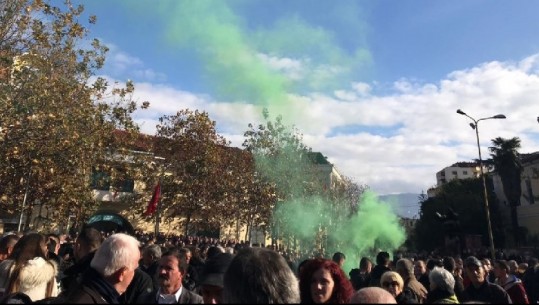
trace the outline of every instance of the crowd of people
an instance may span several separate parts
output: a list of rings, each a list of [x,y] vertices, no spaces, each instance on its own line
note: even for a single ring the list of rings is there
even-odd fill
[[[530,258],[526,261],[499,259],[492,261],[485,257],[423,257],[400,255],[391,256],[388,252],[380,251],[373,262],[367,257],[362,257],[355,268],[347,273],[342,269],[347,256],[338,251],[329,259],[311,252],[302,257],[288,253],[278,246],[251,245],[247,243],[205,237],[154,235],[137,232],[133,234],[119,233],[105,233],[87,225],[75,236],[34,233],[4,235],[0,240],[0,303],[25,304],[196,304],[236,303],[249,304],[273,303],[360,304],[364,303],[429,304],[487,303],[502,304],[519,303],[526,304],[539,302],[539,267],[537,258]]]

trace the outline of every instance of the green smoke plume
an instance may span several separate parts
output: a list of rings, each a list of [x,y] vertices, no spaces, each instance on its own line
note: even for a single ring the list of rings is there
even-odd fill
[[[171,44],[176,47],[195,49],[206,71],[208,78],[217,92],[218,97],[231,100],[258,104],[267,107],[277,107],[283,112],[288,99],[287,94],[289,82],[285,76],[272,70],[258,57],[258,51],[251,46],[247,35],[242,24],[242,20],[233,13],[224,1],[196,0],[198,1],[178,1],[162,7],[167,15],[174,11],[174,17],[170,19],[169,29],[167,37]]]
[[[271,7],[272,3],[253,3],[246,1],[177,0],[152,2],[124,2],[131,12],[138,12],[139,18],[158,22],[166,29],[162,34],[167,42],[166,47],[194,53],[202,67],[203,78],[215,92],[210,92],[217,101],[250,103],[270,109],[273,113],[282,114],[286,122],[293,123],[293,119],[299,115],[301,110],[290,106],[290,95],[307,94],[313,92],[330,92],[348,85],[360,75],[364,75],[373,62],[366,45],[367,28],[362,20],[360,7],[352,2],[340,2],[328,4],[299,2],[295,3],[282,2],[290,9],[282,9],[276,16],[269,12],[263,23],[241,14],[248,14],[253,7],[264,5]],[[347,34],[345,38],[334,35],[337,28]],[[308,15],[301,15],[304,10],[309,11]]]
[[[367,191],[362,196],[357,213],[348,216],[343,208],[332,206],[332,203],[318,196],[292,200],[281,204],[275,214],[282,222],[281,226],[283,231],[296,237],[299,243],[307,247],[318,244],[322,247],[328,247],[323,250],[327,257],[338,251],[344,253],[347,257],[344,268],[347,273],[353,268],[358,268],[360,258],[364,256],[372,258],[380,250],[391,252],[403,244],[405,237],[405,233],[399,222],[398,218],[387,204],[380,202],[374,193]]]

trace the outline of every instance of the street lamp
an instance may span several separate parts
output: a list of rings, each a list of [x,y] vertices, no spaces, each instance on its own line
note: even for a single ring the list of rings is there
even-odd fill
[[[469,118],[474,122],[469,125],[475,130],[476,134],[477,144],[479,156],[479,163],[483,186],[484,196],[484,202],[485,210],[487,221],[491,256],[494,261],[495,257],[495,250],[492,230],[490,217],[488,197],[486,182],[485,176],[483,170],[483,165],[480,146],[478,125],[479,121],[491,119],[505,119],[506,117],[505,115],[501,114],[476,120],[464,112],[460,108],[456,112]]]

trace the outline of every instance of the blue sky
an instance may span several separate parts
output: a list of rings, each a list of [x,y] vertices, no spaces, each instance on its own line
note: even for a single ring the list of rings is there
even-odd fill
[[[435,172],[458,161],[470,161],[476,158],[475,133],[468,127],[468,119],[455,113],[459,107],[477,119],[504,112],[508,119],[480,122],[483,155],[488,155],[487,148],[494,137],[521,137],[523,152],[539,151],[539,125],[535,119],[539,114],[539,24],[539,1],[486,1],[481,0],[441,1],[314,1],[310,0],[218,1],[83,1],[87,14],[98,15],[97,25],[90,27],[90,37],[97,37],[110,47],[106,65],[99,73],[112,80],[135,80],[137,101],[151,101],[151,109],[135,114],[144,131],[153,134],[158,117],[186,108],[204,110],[216,121],[220,132],[235,145],[240,145],[248,123],[260,123],[262,107],[269,107],[271,114],[280,114],[303,133],[306,144],[327,156],[340,172],[368,185],[379,194],[425,191],[436,183]]]

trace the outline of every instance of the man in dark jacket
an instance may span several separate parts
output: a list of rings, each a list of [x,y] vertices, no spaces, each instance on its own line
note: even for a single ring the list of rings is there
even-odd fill
[[[534,304],[537,303],[539,295],[539,274],[536,274],[536,268],[539,262],[537,258],[530,258],[528,262],[528,267],[523,276],[522,280],[527,293],[530,304]]]
[[[67,295],[75,286],[81,282],[82,276],[90,267],[90,265],[95,253],[102,243],[102,234],[97,230],[90,227],[85,227],[81,232],[77,238],[74,247],[74,254],[75,264],[64,270],[61,280],[62,294]]]
[[[391,271],[389,267],[390,261],[390,256],[388,252],[386,252],[382,251],[377,254],[376,260],[376,264],[377,264],[373,269],[370,275],[370,279],[369,286],[372,287],[381,287],[381,285],[380,281],[383,274],[384,273],[388,271]]]
[[[177,250],[172,250],[163,254],[159,262],[158,274],[159,288],[157,291],[153,291],[144,301],[144,303],[153,304],[203,304],[203,298],[199,295],[186,289],[182,284],[183,276],[187,273],[188,263],[183,259],[183,255]]]
[[[139,304],[144,303],[144,301],[147,297],[147,295],[152,293],[153,289],[153,283],[152,279],[148,274],[143,271],[139,267],[135,271],[133,279],[129,285],[126,291],[121,296],[119,301],[123,304]]]
[[[510,304],[512,303],[511,299],[505,290],[497,284],[489,283],[486,279],[483,264],[475,256],[469,256],[464,263],[465,271],[471,283],[464,291],[462,300],[458,301],[465,302],[480,302],[494,304]]]
[[[138,241],[134,237],[121,233],[116,233],[107,238],[96,252],[91,262],[91,267],[83,274],[82,281],[77,287],[70,292],[64,303],[77,304],[120,304],[121,300],[120,295],[126,291],[134,277],[135,271],[138,267],[138,262],[140,258],[139,245]]]
[[[366,257],[362,257],[359,265],[359,269],[353,269],[349,272],[350,280],[353,286],[356,291],[362,288],[368,287],[370,280],[370,275],[372,268],[372,262]]]
[[[158,283],[157,274],[159,262],[162,254],[161,247],[155,244],[152,244],[145,247],[142,253],[142,257],[141,262],[139,266],[140,269],[149,275],[152,280],[154,290],[157,290],[159,286]]]
[[[463,298],[462,297],[464,290],[463,278],[458,274],[456,272],[456,262],[454,258],[449,256],[448,257],[444,257],[443,262],[444,269],[445,269],[451,273],[455,279],[454,290],[456,296],[459,300]]]

